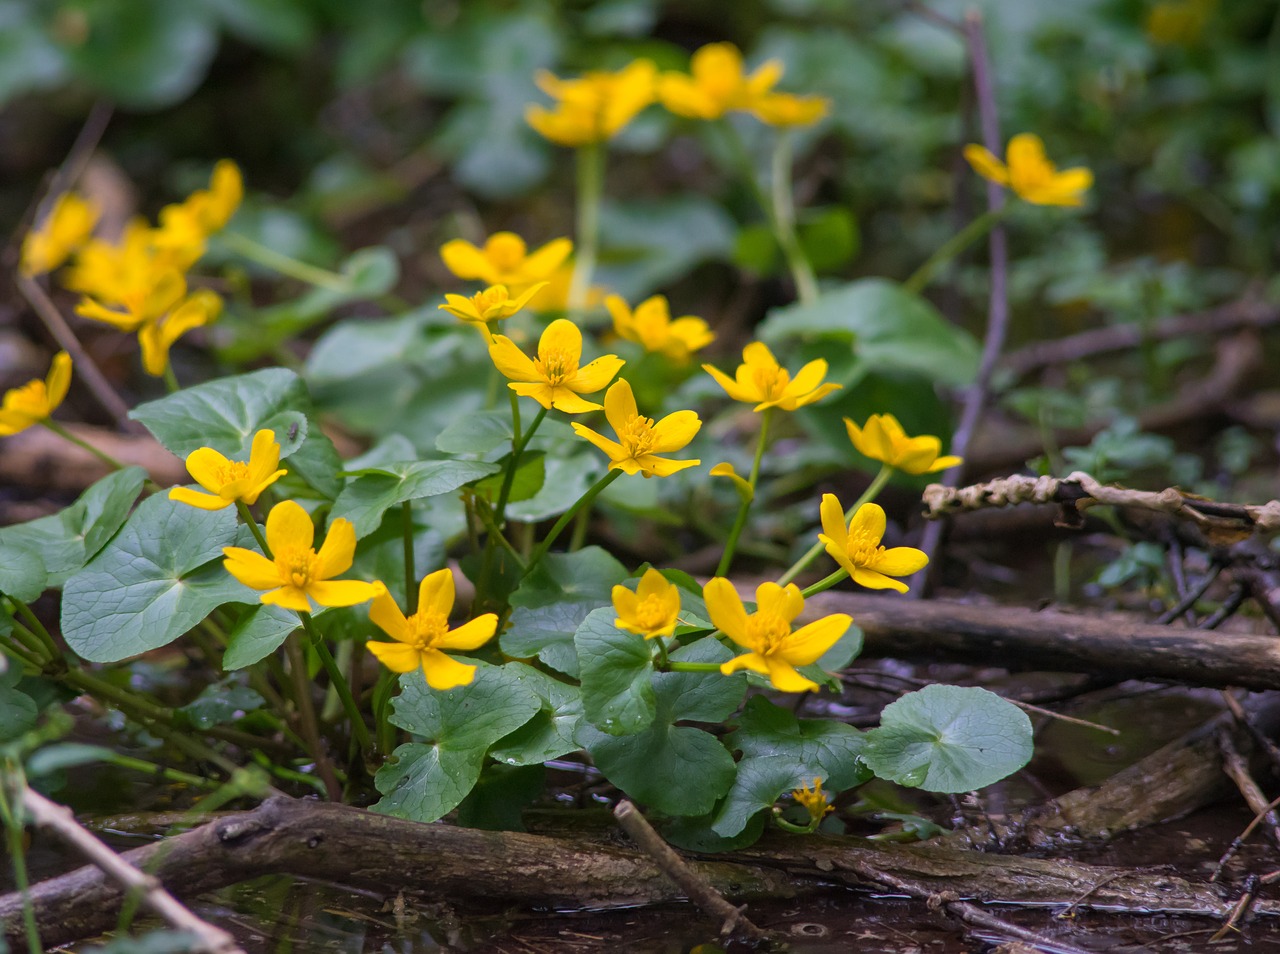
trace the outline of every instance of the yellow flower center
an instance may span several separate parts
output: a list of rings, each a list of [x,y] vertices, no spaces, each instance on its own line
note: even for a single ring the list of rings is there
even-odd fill
[[[783,368],[764,365],[756,365],[752,370],[752,380],[764,400],[774,400],[784,391],[790,381],[789,373]]]
[[[636,415],[628,420],[618,432],[619,442],[627,451],[630,458],[638,458],[651,452],[656,440],[656,436],[654,432],[654,419]]]
[[[636,606],[636,620],[640,628],[648,630],[657,630],[666,626],[669,620],[668,608],[666,602],[656,595],[649,595]]]
[[[308,584],[319,579],[317,568],[318,559],[314,548],[292,548],[275,552],[275,562],[283,582],[305,590]]]
[[[422,652],[434,648],[435,644],[448,633],[448,620],[443,614],[425,610],[408,617],[406,621],[408,627],[407,640],[415,650]]]
[[[848,534],[846,542],[846,550],[852,563],[856,566],[870,567],[876,562],[886,549],[880,545],[880,538],[876,537],[865,531]]]
[[[490,308],[503,305],[509,300],[509,294],[504,285],[491,287],[475,295],[473,300],[478,311],[483,314]]]
[[[551,348],[540,352],[538,359],[534,363],[536,370],[543,376],[547,383],[553,386],[564,385],[570,379],[576,375],[579,369],[579,356],[567,350]]]
[[[249,476],[249,463],[237,461],[228,461],[224,466],[220,466],[217,471],[217,478],[220,485],[224,488],[236,482],[247,480]]]
[[[758,654],[767,655],[777,652],[782,646],[783,642],[792,634],[789,622],[774,614],[761,611],[751,615],[747,620],[747,635]]]

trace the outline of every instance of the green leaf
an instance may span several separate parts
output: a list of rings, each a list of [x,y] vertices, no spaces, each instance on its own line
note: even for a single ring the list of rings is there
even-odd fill
[[[48,576],[46,586],[59,588],[97,554],[123,524],[146,479],[146,473],[141,467],[130,467],[112,473],[93,484],[70,506],[58,513],[29,522],[0,529],[0,547],[16,547],[39,554]]]
[[[265,701],[259,693],[246,686],[213,684],[206,687],[197,698],[178,710],[185,714],[195,728],[205,730],[214,726],[231,723],[242,717],[244,713],[262,707]]]
[[[284,643],[287,637],[300,626],[300,620],[294,611],[258,603],[248,608],[231,629],[222,662],[223,669],[229,671],[244,668],[268,656]]]
[[[48,575],[43,561],[38,552],[28,547],[16,544],[7,544],[0,540],[0,593],[29,604],[39,597],[48,584]]]
[[[628,577],[626,567],[599,546],[589,546],[573,552],[548,554],[522,582],[520,587],[511,597],[512,606],[537,607],[559,602],[611,601],[612,587]]]
[[[26,91],[49,87],[63,81],[66,76],[68,65],[67,54],[51,38],[41,22],[35,6],[23,0],[4,0],[0,5],[0,104]]]
[[[771,345],[781,345],[797,339],[833,338],[850,344],[857,356],[858,375],[872,369],[882,373],[910,373],[938,383],[960,386],[968,385],[976,374],[980,349],[973,337],[945,320],[927,300],[904,290],[899,284],[883,279],[860,279],[824,293],[818,302],[773,309],[756,331],[760,339]],[[847,386],[857,380],[856,376],[844,382]]]
[[[435,821],[458,805],[472,789],[480,775],[488,747],[529,721],[541,708],[541,699],[506,667],[494,667],[479,662],[473,683],[440,693],[429,688],[419,671],[403,675],[400,680],[402,692],[394,701],[391,722],[424,738],[398,747],[389,762],[378,770],[374,782],[383,797],[373,808],[379,812],[424,822]]]
[[[802,249],[812,268],[819,273],[835,271],[848,264],[859,251],[860,239],[857,223],[849,209],[841,205],[822,209],[810,209],[799,224],[799,239]]]
[[[483,455],[511,442],[514,437],[510,413],[505,411],[486,411],[460,417],[442,431],[435,441],[436,448],[443,453],[454,455]]]
[[[597,280],[630,300],[638,300],[658,288],[668,286],[707,260],[728,260],[733,252],[735,227],[722,205],[703,195],[688,193],[659,200],[650,199],[627,203],[606,201],[601,208],[601,232],[603,244]]]
[[[509,502],[516,503],[530,499],[542,489],[546,479],[545,453],[538,451],[523,453],[513,478],[509,493]],[[477,494],[493,502],[499,497],[505,474],[500,472],[476,483],[475,488]],[[500,463],[504,471],[508,463],[505,459]]]
[[[533,691],[541,701],[541,708],[533,718],[497,743],[489,754],[495,760],[511,766],[534,765],[563,756],[578,749],[574,734],[582,721],[583,709],[581,693],[578,688],[550,677],[528,666],[509,662],[504,668],[515,674],[521,683]]]
[[[611,735],[629,735],[639,732],[652,723],[656,712],[651,649],[644,637],[617,629],[613,624],[616,614],[612,607],[602,607],[591,612],[577,630],[574,640],[578,656],[585,718],[593,725]]]
[[[32,754],[25,764],[25,770],[30,777],[41,777],[65,771],[66,769],[99,762],[110,762],[114,754],[112,750],[102,746],[65,742],[43,747]]]
[[[599,604],[592,602],[561,602],[532,608],[522,606],[514,608],[508,626],[500,636],[500,647],[506,655],[517,658],[536,657],[549,667],[575,678],[579,677],[578,655],[574,640],[576,631],[586,618]]]
[[[62,632],[69,646],[85,660],[111,663],[164,645],[186,632],[222,603],[244,599],[249,591],[221,566],[222,547],[236,543],[238,526],[233,510],[204,511],[177,503],[157,494],[142,502],[113,541],[82,570],[67,581],[62,598]]]
[[[956,793],[978,789],[1002,779],[1027,764],[1033,753],[1032,725],[1025,712],[995,694],[981,688],[933,685],[903,696],[882,710],[880,727],[867,731],[863,758],[876,775],[908,787],[918,787],[928,791]]]
[[[540,489],[527,499],[510,502],[507,515],[512,519],[524,522],[538,522],[563,513],[572,507],[600,477],[604,465],[598,453],[582,452],[568,457],[548,455],[545,459],[545,479]]]
[[[483,770],[475,787],[458,807],[457,822],[460,826],[492,831],[524,831],[523,811],[540,797],[545,789],[546,771],[541,764],[518,766],[503,764],[488,764]]]
[[[0,669],[0,744],[11,741],[35,728],[38,718],[38,706],[32,698],[17,688],[17,683],[22,677],[21,666],[13,665],[6,669]]]
[[[332,515],[352,520],[358,537],[364,537],[378,528],[387,510],[404,502],[453,492],[466,484],[497,472],[500,465],[476,461],[444,460],[440,461],[416,461],[384,465],[374,470],[362,472],[342,490],[334,504]]]

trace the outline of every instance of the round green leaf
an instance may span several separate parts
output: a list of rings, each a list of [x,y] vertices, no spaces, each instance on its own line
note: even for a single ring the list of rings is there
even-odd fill
[[[476,461],[445,460],[441,461],[416,461],[384,465],[376,469],[362,472],[342,490],[334,504],[332,515],[350,520],[355,526],[357,537],[367,536],[378,528],[386,511],[404,502],[452,492],[466,484],[498,472],[499,465]]]
[[[515,675],[525,685],[537,694],[542,704],[538,713],[524,725],[499,741],[489,753],[493,759],[511,766],[523,766],[539,764],[577,750],[575,733],[582,720],[583,710],[581,692],[577,687],[561,682],[523,664],[509,663],[504,668]]]
[[[593,610],[578,628],[574,640],[578,656],[585,718],[605,733],[612,735],[628,735],[639,732],[652,723],[656,712],[651,647],[641,635],[620,630],[613,625],[617,613],[609,606]]]
[[[28,547],[0,542],[0,593],[27,603],[36,600],[48,585],[48,575],[39,553]]]
[[[282,645],[287,637],[300,626],[299,618],[294,611],[258,603],[249,607],[231,629],[222,662],[223,670],[230,671],[246,667],[266,657]]]

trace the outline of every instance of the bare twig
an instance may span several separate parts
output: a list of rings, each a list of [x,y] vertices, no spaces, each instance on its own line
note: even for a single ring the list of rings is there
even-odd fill
[[[1157,624],[1169,624],[1185,613],[1189,624],[1194,626],[1196,621],[1192,607],[1201,598],[1221,572],[1223,566],[1222,562],[1214,561],[1205,577],[1194,587],[1185,591],[1177,604],[1169,608],[1156,619]],[[1181,557],[1173,557],[1171,561],[1176,566],[1181,566]],[[1185,588],[1180,583],[1180,589]]]
[[[1238,611],[1249,595],[1249,588],[1242,583],[1238,583],[1214,612],[1199,623],[1197,628],[1201,630],[1214,630]]]
[[[742,909],[726,901],[705,877],[692,869],[660,836],[630,801],[623,800],[614,808],[614,815],[619,824],[633,840],[673,882],[677,884],[704,912],[722,921],[721,936],[740,935],[759,942],[769,936],[747,918]]]
[[[200,919],[169,893],[156,878],[133,867],[79,824],[70,809],[48,800],[29,788],[23,788],[23,806],[37,825],[49,829],[127,891],[140,895],[142,902],[173,927],[190,933],[197,938],[198,947],[194,948],[207,954],[245,954],[231,934]]]
[[[1244,882],[1241,896],[1233,907],[1227,919],[1221,928],[1211,936],[1209,943],[1218,943],[1233,931],[1238,931],[1238,924],[1244,919],[1257,896],[1262,885],[1258,876],[1250,875]]]

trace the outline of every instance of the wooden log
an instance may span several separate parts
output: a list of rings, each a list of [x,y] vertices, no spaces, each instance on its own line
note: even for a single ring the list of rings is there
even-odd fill
[[[864,653],[869,656],[992,664],[1011,669],[1101,674],[1105,676],[1178,682],[1199,686],[1280,689],[1280,638],[1232,632],[1191,630],[1138,622],[1123,616],[1092,617],[1047,610],[1037,612],[1027,609],[936,600],[921,601],[832,590],[812,597],[806,604],[806,619],[834,613],[849,613],[864,632]]]

